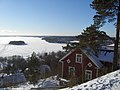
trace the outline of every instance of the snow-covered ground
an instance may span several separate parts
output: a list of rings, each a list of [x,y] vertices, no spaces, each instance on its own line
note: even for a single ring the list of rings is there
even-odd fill
[[[20,55],[25,57],[30,56],[33,51],[37,53],[39,52],[40,53],[49,52],[56,51],[54,52],[61,50],[62,50],[62,46],[65,46],[65,44],[49,43],[44,40],[40,39],[42,38],[32,37],[0,37],[0,56],[4,57],[5,56]],[[28,44],[26,45],[9,45],[8,43],[11,41],[20,41],[20,40],[25,42],[26,43]]]
[[[80,85],[75,86],[71,88],[67,87],[69,88],[58,89],[61,90],[120,90],[120,70],[116,70],[118,71],[113,72],[97,78],[93,80],[87,82]],[[35,85],[35,86],[31,84],[27,84],[27,83],[23,85],[20,85],[15,88],[8,88],[8,90],[10,89],[11,90],[30,90],[32,88],[45,87],[43,88],[48,87],[49,87],[50,84],[50,87],[58,86],[59,84],[59,82],[56,78],[56,76],[53,77],[52,77],[45,79],[41,80],[43,79],[41,79],[38,84]]]
[[[60,90],[120,90],[120,70],[117,70],[117,71],[107,74],[103,76],[97,78],[91,81],[89,81],[80,85],[75,86],[71,88],[65,88]]]
[[[51,76],[52,77],[46,78],[46,79],[41,79],[41,80],[39,80],[39,83],[36,84],[35,86],[33,84],[25,83],[25,84],[22,84],[15,87],[10,87],[10,88],[9,87],[7,88],[8,90],[30,90],[31,88],[40,88],[41,87],[41,88],[49,88],[49,87],[51,88],[51,87],[56,87],[59,86],[59,81],[57,80],[57,76]],[[2,89],[0,88],[0,90],[4,90],[4,89]],[[6,90],[6,89],[5,90]]]

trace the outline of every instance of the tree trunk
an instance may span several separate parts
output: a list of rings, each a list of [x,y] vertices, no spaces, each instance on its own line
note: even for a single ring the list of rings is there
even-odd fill
[[[119,56],[118,49],[119,37],[120,23],[120,0],[119,1],[119,5],[118,10],[117,21],[116,32],[116,36],[114,48],[114,54],[113,67],[113,71],[117,69]]]

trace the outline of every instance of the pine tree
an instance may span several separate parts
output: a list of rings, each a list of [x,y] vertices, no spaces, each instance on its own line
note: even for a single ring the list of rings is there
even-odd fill
[[[92,25],[88,27],[84,30],[83,31],[80,35],[77,36],[77,37],[79,41],[79,43],[74,44],[70,44],[63,48],[67,51],[71,50],[75,48],[80,48],[84,49],[87,48],[91,48],[91,52],[95,54],[96,55],[98,55],[99,51],[99,49],[101,49],[102,44],[105,44],[105,40],[109,40],[107,39],[114,40],[108,36],[104,31],[100,31],[99,28],[94,25]]]
[[[31,84],[32,83],[35,85],[38,81],[40,77],[39,66],[40,66],[40,62],[38,58],[37,57],[36,53],[34,51],[29,59],[28,57],[28,71],[27,69],[26,73],[28,76],[27,77]]]
[[[84,29],[82,33],[81,34],[81,35],[78,36],[80,43],[81,44],[79,44],[81,48],[91,48],[94,54],[95,52],[96,56],[99,52],[99,49],[101,49],[102,44],[105,44],[105,40],[110,39],[111,39],[104,31],[100,31],[99,28],[94,25],[90,25],[92,26],[87,27],[85,31]]]
[[[115,21],[116,27],[116,38],[114,44],[115,42],[114,49],[114,57],[113,66],[113,70],[116,70],[117,69],[118,59],[118,49],[119,37],[120,23],[120,0],[93,0],[91,5],[90,6],[94,9],[96,10],[96,15],[94,17],[94,22],[96,26],[101,27],[107,22],[111,22]]]

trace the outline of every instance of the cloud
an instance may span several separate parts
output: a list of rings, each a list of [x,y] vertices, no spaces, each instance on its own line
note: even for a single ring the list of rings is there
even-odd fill
[[[4,29],[0,29],[0,35],[13,35],[21,33],[16,30],[12,30]]]
[[[0,30],[1,33],[14,33],[18,31],[12,30]]]
[[[37,32],[32,32],[28,31],[30,32],[26,31],[15,30],[7,29],[0,29],[0,35],[41,35]]]

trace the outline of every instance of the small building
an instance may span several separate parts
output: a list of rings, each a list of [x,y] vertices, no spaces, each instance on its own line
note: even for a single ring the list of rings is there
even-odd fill
[[[108,49],[100,50],[100,51],[98,55],[96,55],[90,52],[90,49],[75,49],[71,51],[61,59],[58,61],[60,61],[61,71],[61,75],[63,78],[67,78],[67,79],[72,76],[76,76],[77,78],[81,79],[82,82],[84,82],[95,78],[102,75],[107,73],[111,71],[112,70],[112,66],[114,51],[112,50],[106,50]]]

